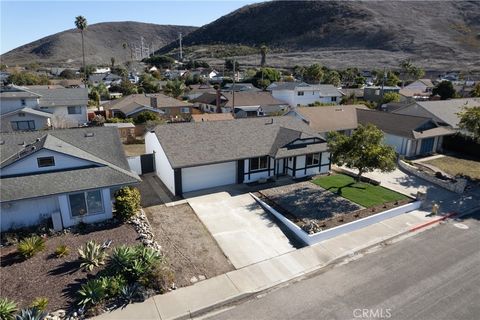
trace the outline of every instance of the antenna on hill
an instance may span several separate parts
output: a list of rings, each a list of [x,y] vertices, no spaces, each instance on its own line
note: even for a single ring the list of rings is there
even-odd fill
[[[182,33],[179,33],[179,60],[182,61],[183,61],[183,57],[182,42]]]

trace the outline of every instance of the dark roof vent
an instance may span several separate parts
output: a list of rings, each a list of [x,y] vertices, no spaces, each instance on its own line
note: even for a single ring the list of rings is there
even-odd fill
[[[94,135],[94,133],[92,132],[86,132],[85,135],[85,137],[93,137]]]
[[[36,142],[40,142],[41,138],[36,138]]]

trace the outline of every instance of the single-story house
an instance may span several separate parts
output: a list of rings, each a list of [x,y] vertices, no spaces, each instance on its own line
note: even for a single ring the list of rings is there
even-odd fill
[[[314,104],[316,102],[332,104],[338,104],[344,94],[337,88],[330,84],[311,85],[304,82],[275,82],[266,88],[271,92],[273,97],[278,100],[288,104],[292,107],[301,106],[306,106],[310,104]]]
[[[234,108],[235,117],[242,118],[283,114],[287,111],[289,106],[285,103],[274,98],[269,92],[257,91],[241,91],[237,92],[228,92],[206,93],[193,100],[194,106],[203,112],[208,113],[231,113]]]
[[[105,110],[108,110],[109,117],[119,117],[123,118],[136,116],[143,111],[149,111],[154,112],[165,118],[173,118],[179,116],[191,115],[192,111],[192,104],[188,102],[178,100],[162,94],[132,94],[109,102],[103,105]]]
[[[456,133],[449,128],[441,125],[431,118],[398,114],[372,110],[357,109],[358,122],[363,125],[373,124],[384,132],[384,139],[385,143],[393,147],[398,154],[408,157],[422,156],[431,154],[441,150],[444,136]]]
[[[116,128],[98,127],[45,131],[21,132],[0,134],[0,203],[1,207],[0,218],[1,231],[36,225],[43,220],[51,218],[55,229],[69,227],[80,222],[90,223],[112,218],[112,194],[121,187],[139,183],[140,178],[130,171]]]
[[[458,129],[460,120],[458,113],[462,112],[465,107],[480,107],[480,98],[465,98],[463,99],[456,99],[432,101],[418,101],[404,106],[393,111],[392,112],[396,114],[400,114],[417,116],[431,118],[441,125],[447,125],[454,129]]]
[[[352,131],[358,127],[357,113],[357,109],[368,109],[363,105],[339,105],[337,106],[313,107],[297,107],[287,113],[288,116],[292,116],[305,122],[316,132],[325,137],[330,131],[336,131],[347,135],[351,135]]]
[[[214,121],[218,121],[233,120],[234,118],[232,114],[230,113],[204,113],[202,114],[193,114],[192,117],[192,121],[195,122]]]
[[[136,135],[135,132],[135,126],[133,123],[127,122],[125,123],[104,123],[105,128],[106,127],[113,127],[117,128],[118,131],[121,139],[123,141],[127,140],[128,137],[133,137],[134,139]]]
[[[188,86],[188,90],[184,95],[188,100],[192,100],[200,96],[204,93],[215,93],[216,90],[209,84],[193,84],[195,85],[190,85]]]
[[[2,131],[19,130],[38,130],[47,128],[48,121],[53,128],[58,128],[77,127],[87,123],[88,90],[85,88],[70,88],[43,86],[37,86],[23,87],[11,85],[9,86],[4,86],[0,89],[1,117],[2,124],[10,122],[10,129],[3,128]]]
[[[297,178],[330,172],[330,156],[326,141],[303,122],[291,117],[271,117],[267,118],[257,118],[237,119],[229,121],[211,121],[161,125],[145,135],[146,152],[155,154],[155,172],[169,190],[177,196],[192,191],[225,185],[247,183],[285,175]]]
[[[383,97],[384,94],[389,93],[399,93],[400,89],[400,87],[396,86],[382,86],[369,86],[368,87],[364,87],[364,100],[377,103],[382,101]]]

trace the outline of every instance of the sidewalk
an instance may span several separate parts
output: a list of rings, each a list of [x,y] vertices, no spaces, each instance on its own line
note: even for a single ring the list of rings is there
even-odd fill
[[[156,319],[160,320],[175,319],[186,319],[207,312],[223,305],[249,296],[335,263],[349,257],[355,253],[410,232],[414,227],[435,221],[439,217],[426,217],[428,212],[416,210],[384,221],[322,242],[312,246],[306,247],[209,279],[188,287],[181,288],[166,294],[154,296],[142,303],[131,304],[122,309],[100,315],[95,318],[99,320],[114,319]]]

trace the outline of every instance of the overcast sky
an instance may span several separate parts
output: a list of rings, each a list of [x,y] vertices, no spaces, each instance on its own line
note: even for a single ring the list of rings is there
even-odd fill
[[[49,35],[68,29],[74,28],[74,20],[76,16],[81,15],[85,16],[89,24],[113,21],[136,21],[149,23],[178,25],[201,26],[245,5],[260,1],[256,0],[190,1],[164,1],[160,0],[142,1],[125,1],[119,0],[97,1],[33,1],[11,0],[0,0],[1,11],[0,34],[1,39],[0,52],[4,53],[17,47]]]

